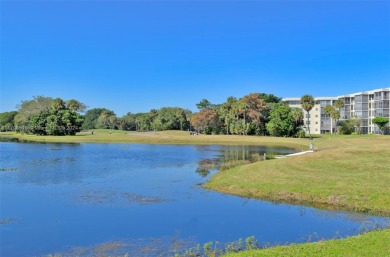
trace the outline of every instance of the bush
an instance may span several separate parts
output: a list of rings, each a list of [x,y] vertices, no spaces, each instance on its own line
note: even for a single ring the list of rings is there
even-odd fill
[[[301,129],[302,130],[300,130],[296,133],[296,137],[301,138],[305,138],[306,136],[306,135],[305,131]]]

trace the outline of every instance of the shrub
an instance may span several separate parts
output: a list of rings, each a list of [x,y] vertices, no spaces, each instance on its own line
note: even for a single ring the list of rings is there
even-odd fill
[[[302,130],[300,130],[296,133],[296,137],[301,138],[305,138],[306,134],[304,130],[300,129]]]

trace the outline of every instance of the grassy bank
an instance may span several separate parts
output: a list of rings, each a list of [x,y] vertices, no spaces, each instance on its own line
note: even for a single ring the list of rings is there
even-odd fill
[[[296,257],[311,256],[321,257],[338,256],[365,256],[369,257],[374,256],[390,256],[390,229],[385,229],[387,230],[369,232],[365,234],[337,240],[322,241],[314,243],[298,244],[286,246],[282,246],[259,250],[247,251],[239,253],[225,255],[224,257],[251,257],[274,256],[279,256],[283,257],[292,256]]]
[[[93,136],[90,131],[78,133],[76,136],[41,136],[21,134],[10,132],[1,132],[0,136],[5,136],[17,138],[23,140],[38,142],[69,143],[136,143],[159,144],[207,144],[230,145],[256,145],[279,146],[290,147],[299,150],[303,149],[307,150],[308,146],[307,140],[301,139],[266,137],[223,135],[189,135],[189,132],[183,131],[136,132],[112,130],[111,135],[109,130],[95,130]]]
[[[313,140],[315,147],[320,149],[320,151],[303,155],[256,163],[237,167],[217,173],[207,184],[207,188],[230,194],[253,198],[298,204],[302,204],[326,208],[332,208],[366,212],[377,214],[390,215],[390,136],[324,136],[321,138]]]

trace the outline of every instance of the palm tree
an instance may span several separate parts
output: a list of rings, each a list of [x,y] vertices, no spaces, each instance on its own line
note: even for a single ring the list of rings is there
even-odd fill
[[[302,107],[307,113],[307,126],[309,134],[310,139],[312,139],[310,131],[310,117],[309,113],[314,106],[314,99],[312,95],[304,95],[303,97],[302,95],[300,102]]]
[[[228,97],[226,103],[222,104],[219,109],[221,117],[224,119],[224,123],[226,127],[226,134],[229,134],[229,128],[231,121],[234,117],[234,109],[233,111],[234,105],[237,101],[238,100],[234,97]]]
[[[336,113],[336,121],[335,119],[336,127],[336,133],[338,132],[338,128],[337,125],[339,121],[340,117],[340,109],[344,107],[345,104],[343,103],[345,102],[340,99],[339,99],[335,101],[334,105],[335,107],[338,111],[337,114],[338,112],[338,116]]]
[[[299,123],[303,120],[304,116],[302,110],[303,109],[297,108],[292,108],[291,110],[291,114],[295,122],[295,126],[297,127]]]
[[[331,120],[331,134],[333,134],[333,125],[332,121],[336,116],[337,111],[335,107],[331,105],[326,105],[323,110],[324,113],[330,116]]]

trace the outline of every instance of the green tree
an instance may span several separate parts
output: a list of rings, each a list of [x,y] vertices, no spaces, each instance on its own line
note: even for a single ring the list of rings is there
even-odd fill
[[[104,109],[100,114],[100,115],[97,120],[96,127],[96,128],[101,129],[116,129],[117,124],[116,123],[116,116],[114,112],[110,110]]]
[[[49,97],[38,96],[33,98],[33,100],[27,101],[23,101],[19,108],[18,114],[14,118],[18,132],[29,133],[43,135],[74,135],[80,131],[83,118],[76,110],[69,109],[63,100],[59,98],[54,99]],[[81,102],[76,101],[81,105]]]
[[[330,105],[326,105],[323,110],[325,114],[329,115],[329,116],[331,119],[332,122],[333,119],[337,121],[337,118],[338,120],[340,116],[340,112],[335,108],[335,106]],[[333,135],[333,125],[331,128],[331,132]],[[330,123],[334,124],[333,123],[333,122]],[[336,123],[337,125],[337,122]]]
[[[29,123],[27,127],[28,129],[25,130],[26,133],[30,133],[38,135],[47,135],[46,128],[48,122],[48,118],[50,115],[51,111],[44,111],[38,114],[31,115],[29,119]]]
[[[136,129],[136,115],[129,112],[127,114],[120,118],[120,125],[119,129],[129,131],[135,131]]]
[[[98,127],[98,120],[102,113],[104,112],[108,112],[109,113],[108,117],[109,116],[114,114],[114,112],[105,108],[94,108],[87,111],[84,117],[84,122],[82,126],[82,128],[86,130],[89,129],[97,129]]]
[[[84,112],[86,108],[86,105],[74,99],[73,99],[66,101],[66,107],[70,110],[72,110],[78,112]]]
[[[232,119],[233,121],[234,115],[233,108],[234,104],[238,101],[235,97],[228,97],[226,102],[221,105],[219,109],[219,114],[222,119],[225,126],[225,132],[226,134],[230,134],[229,129]]]
[[[38,115],[43,112],[48,112],[51,110],[51,106],[53,98],[49,97],[39,96],[34,96],[32,100],[26,101],[22,101],[20,105],[17,106],[18,110],[17,116],[16,114],[14,118],[15,131],[23,133],[30,133],[31,130],[30,125],[30,118],[35,115]]]
[[[150,120],[152,129],[155,130],[182,130],[187,128],[186,117],[185,110],[181,108],[175,107],[163,107],[154,115],[152,116],[155,116],[153,120]]]
[[[357,134],[361,134],[361,127],[362,119],[361,119],[354,117],[350,119],[349,122],[353,128],[354,132],[359,133]]]
[[[298,127],[302,124],[304,116],[302,109],[295,107],[293,108],[291,108],[291,115],[294,120],[296,128],[297,127]]]
[[[60,110],[52,109],[49,111],[44,111],[38,114],[31,115],[29,120],[28,133],[40,135],[53,135],[57,136],[68,135],[74,135],[81,130],[81,126],[83,122],[83,118],[80,114],[73,110],[65,109]]]
[[[339,127],[339,134],[346,135],[348,135],[352,133],[354,129],[354,125],[352,121],[350,120],[342,120],[344,121],[340,121],[338,125]]]
[[[280,103],[282,99],[282,98],[276,96],[272,94],[270,94],[260,93],[260,95],[259,93],[261,100],[262,98],[265,103]]]
[[[235,113],[235,118],[236,116],[235,123],[234,132],[237,134],[245,135],[247,131],[246,117],[247,115],[248,107],[248,103],[245,102],[240,99],[240,100],[234,103],[232,108],[234,113]]]
[[[372,122],[375,124],[379,127],[382,133],[383,135],[385,130],[386,125],[389,121],[389,119],[385,117],[378,116],[374,118],[373,117]]]
[[[51,109],[58,110],[62,110],[66,108],[66,105],[64,101],[60,98],[57,98],[53,100],[51,104]]]
[[[186,115],[184,110],[180,108],[179,107],[176,111],[176,119],[179,120],[180,126],[180,130],[181,130],[185,129],[186,125]]]
[[[19,113],[16,111],[12,111],[10,112],[6,112],[0,113],[0,131],[10,131],[14,130],[14,117]]]
[[[337,112],[334,116],[333,118],[335,119],[336,129],[336,133],[338,132],[337,127],[338,129],[338,125],[340,118],[340,113],[341,107],[342,109],[345,105],[343,101],[339,99],[335,101],[334,105],[337,110]]]
[[[210,103],[207,99],[203,99],[198,103],[196,105],[199,110],[200,111],[206,109],[212,109],[212,106],[211,101]]]
[[[315,102],[314,103],[314,99],[312,95],[304,95],[303,97],[302,95],[300,102],[302,107],[307,113],[307,126],[309,134],[310,139],[312,139],[312,137],[310,131],[310,115],[309,113],[314,106]]]
[[[283,136],[284,137],[290,137],[295,136],[299,128],[294,116],[293,111],[294,110],[287,105],[283,104],[276,104],[270,112],[270,119],[266,126],[268,131],[270,135],[279,137]]]

